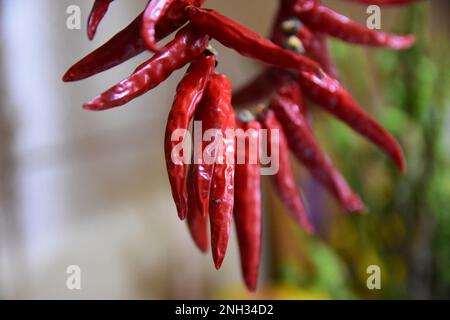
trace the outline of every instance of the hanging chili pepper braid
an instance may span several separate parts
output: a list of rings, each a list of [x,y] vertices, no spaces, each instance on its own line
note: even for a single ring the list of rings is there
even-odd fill
[[[236,225],[244,282],[249,290],[256,290],[260,262],[262,229],[260,179],[260,153],[244,141],[265,140],[265,135],[257,130],[267,129],[267,152],[280,168],[271,178],[276,192],[294,220],[310,234],[315,230],[295,181],[289,157],[290,150],[347,211],[360,211],[364,209],[363,203],[346,182],[320,147],[314,135],[304,96],[343,122],[376,145],[395,161],[400,171],[405,172],[406,164],[401,148],[392,136],[367,113],[358,104],[337,80],[337,71],[330,56],[327,41],[330,36],[355,44],[405,50],[414,43],[413,35],[401,36],[369,29],[330,9],[317,0],[281,0],[269,40],[231,19],[213,10],[201,8],[206,0],[152,0],[130,24],[97,49],[80,60],[65,73],[63,81],[78,81],[108,70],[146,51],[154,52],[153,57],[139,66],[130,76],[84,105],[88,110],[104,110],[124,105],[159,85],[175,71],[185,66],[190,65],[177,88],[174,101],[168,117],[164,143],[166,164],[173,197],[179,217],[186,220],[189,231],[196,245],[202,252],[206,252],[211,244],[213,261],[218,270],[222,265],[227,249],[233,216]],[[209,43],[212,38],[242,55],[266,64],[263,72],[232,95],[230,82],[225,75],[216,73],[215,66],[217,62]],[[92,39],[113,0],[95,0],[88,22],[88,38]],[[363,4],[390,5],[411,4],[416,0],[346,0]],[[194,142],[192,156],[186,153],[188,129],[194,119]],[[252,107],[261,100],[266,104],[250,110],[241,110],[236,120],[232,102],[235,108]],[[235,136],[235,128],[253,130],[250,136]],[[158,42],[175,32],[175,38],[159,49]]]

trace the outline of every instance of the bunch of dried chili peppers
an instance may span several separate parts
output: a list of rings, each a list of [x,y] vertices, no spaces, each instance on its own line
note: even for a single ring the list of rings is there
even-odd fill
[[[325,153],[321,150],[311,127],[309,112],[304,96],[374,143],[394,160],[402,173],[406,167],[402,151],[396,140],[365,112],[337,80],[338,75],[328,52],[327,36],[335,37],[351,43],[395,49],[405,49],[414,44],[414,36],[400,36],[369,29],[322,5],[319,0],[281,0],[270,41],[235,21],[212,10],[201,8],[206,0],[151,0],[143,12],[129,25],[104,44],[71,67],[64,76],[63,81],[77,81],[94,75],[116,66],[147,50],[154,52],[153,57],[137,68],[130,76],[84,105],[88,110],[105,110],[123,105],[157,86],[177,70],[189,64],[186,74],[178,86],[174,102],[168,117],[165,140],[166,163],[173,196],[179,217],[187,220],[193,239],[202,251],[207,251],[211,240],[213,258],[216,268],[220,268],[226,253],[233,214],[237,230],[243,274],[247,288],[256,290],[261,250],[261,227],[260,163],[248,161],[249,154],[241,164],[236,161],[236,140],[220,134],[214,138],[219,139],[225,151],[221,155],[215,150],[208,150],[206,145],[194,146],[193,158],[206,153],[216,161],[210,162],[195,161],[190,165],[174,161],[171,154],[178,141],[172,141],[173,133],[180,129],[188,130],[192,120],[202,121],[204,131],[213,128],[223,133],[228,129],[248,131],[258,142],[260,129],[267,129],[267,153],[278,152],[279,170],[271,178],[276,191],[292,216],[307,232],[312,233],[314,229],[296,185],[289,158],[290,151],[348,212],[364,210],[363,203],[346,182]],[[241,54],[264,63],[267,67],[259,76],[233,94],[227,77],[215,71],[217,61],[213,50],[208,44],[212,38]],[[112,0],[95,0],[88,24],[88,37],[92,39]],[[348,0],[365,4],[389,5],[408,4],[415,0]],[[244,108],[270,96],[269,103],[265,108]],[[165,46],[159,49],[158,41],[175,32],[175,38]],[[272,140],[276,140],[277,150],[270,150]],[[245,109],[236,115],[234,109]],[[208,234],[208,219],[210,223],[210,238]]]

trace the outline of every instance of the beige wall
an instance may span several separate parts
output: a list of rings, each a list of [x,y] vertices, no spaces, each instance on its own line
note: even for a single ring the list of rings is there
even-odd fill
[[[80,5],[85,19],[92,1],[70,0],[23,0],[4,2],[2,22],[4,83],[8,97],[2,104],[15,118],[15,132],[14,159],[17,164],[15,175],[16,210],[10,224],[16,226],[21,233],[9,232],[1,238],[0,295],[9,298],[131,298],[199,298],[228,287],[242,288],[234,236],[222,271],[215,271],[210,256],[203,256],[194,248],[184,224],[178,220],[170,195],[163,156],[163,135],[166,118],[176,85],[182,74],[178,72],[152,92],[120,109],[101,113],[88,112],[81,109],[82,103],[127,75],[149,55],[144,54],[113,70],[79,83],[63,84],[60,79],[63,73],[72,63],[102,43],[130,21],[145,6],[145,1],[118,1],[114,3],[94,42],[90,43],[85,36],[85,30],[73,31],[65,29],[66,7],[72,4]],[[210,5],[263,33],[267,30],[274,5],[273,1],[210,1]],[[254,64],[230,51],[220,48],[220,71],[226,72],[236,85],[258,70]],[[65,288],[66,267],[72,264],[81,265],[84,282],[81,292],[70,292]]]

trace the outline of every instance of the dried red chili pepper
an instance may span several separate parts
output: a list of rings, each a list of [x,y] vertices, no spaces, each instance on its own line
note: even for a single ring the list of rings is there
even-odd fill
[[[194,134],[197,134],[200,129],[196,124],[201,124],[200,136],[194,137],[194,141],[201,139],[202,143],[198,145],[194,145],[193,183],[196,199],[196,204],[199,211],[203,217],[208,216],[209,211],[211,186],[214,170],[214,166],[217,160],[219,150],[209,143],[213,142],[220,141],[218,133],[222,134],[221,127],[227,121],[227,115],[223,110],[229,108],[221,102],[218,97],[211,95],[211,90],[206,91],[195,115],[194,120]],[[208,135],[207,131],[212,130],[217,130]]]
[[[380,31],[373,30],[352,21],[348,18],[322,5],[317,0],[297,0],[292,13],[301,20],[306,25],[315,31],[325,33],[351,43],[389,48],[394,49],[403,49],[411,47],[415,41],[415,37],[411,35],[405,36],[401,36],[387,33]]]
[[[309,127],[306,119],[302,116],[299,105],[303,102],[291,100],[295,93],[299,92],[299,88],[294,84],[283,86],[278,92],[278,95],[271,100],[270,107],[274,111],[277,118],[281,123],[290,148],[294,154],[305,166],[316,179],[333,194],[342,206],[348,211],[360,211],[365,207],[360,199],[351,189],[326,155],[321,150],[312,132]]]
[[[102,72],[118,65],[126,61],[143,52],[146,49],[139,33],[142,19],[142,13],[130,24],[124,29],[118,33],[103,45],[83,58],[75,64],[67,71],[63,77],[63,81],[68,82],[81,80]]]
[[[237,233],[240,255],[241,267],[245,283],[248,289],[252,291],[256,290],[259,270],[261,251],[262,216],[261,207],[260,173],[259,150],[259,134],[261,127],[257,121],[251,120],[240,121],[238,116],[237,127],[245,132],[236,135],[237,143],[237,150],[246,152],[241,156],[243,163],[239,162],[239,155],[237,155],[235,171],[235,185],[234,208],[233,214]],[[241,141],[245,146],[244,150],[238,148]],[[252,142],[257,145],[251,147]],[[250,155],[252,151],[257,153]]]
[[[315,70],[319,69],[319,65],[311,59],[284,49],[233,20],[218,13],[210,9],[204,9],[192,6],[188,6],[186,9],[190,21],[200,30],[206,33],[224,45],[233,49],[243,55],[263,62],[270,65],[284,69],[295,71],[308,70]]]
[[[134,99],[155,87],[170,76],[176,70],[182,67],[196,58],[205,50],[208,44],[209,40],[208,36],[201,34],[189,25],[177,33],[175,39],[168,44],[149,60],[136,69],[136,71],[129,77],[84,105],[84,109],[95,110],[104,110],[123,105]]]
[[[102,72],[114,67],[140,54],[145,51],[146,47],[141,36],[141,30],[143,15],[142,12],[133,22],[113,37],[103,45],[86,56],[70,68],[63,77],[63,81],[68,82],[81,80]],[[200,6],[206,0],[180,0],[173,3],[170,7],[170,11],[165,19],[163,19],[157,23],[155,34],[157,42],[175,31],[188,21],[184,9],[186,5],[195,5]]]
[[[95,0],[94,4],[89,16],[88,20],[88,24],[87,31],[89,40],[93,39],[96,33],[98,26],[108,10],[109,6],[113,0]]]
[[[142,25],[142,36],[148,49],[152,51],[158,51],[159,49],[156,44],[157,40],[155,36],[157,31],[157,26],[161,24],[167,24],[172,25],[175,21],[178,26],[180,21],[187,22],[187,17],[184,8],[191,5],[200,7],[206,0],[153,0],[148,3],[146,10],[144,11]]]
[[[393,137],[366,112],[362,109],[352,97],[342,87],[337,80],[331,78],[325,74],[319,76],[315,74],[307,72],[302,72],[299,77],[299,82],[305,94],[314,102],[341,120],[356,131],[367,138],[383,150],[389,156],[394,160],[402,174],[406,169],[406,162],[401,147]]]
[[[171,4],[176,1],[172,0],[150,0],[144,12],[142,24],[142,36],[148,48],[153,51],[157,51],[158,49],[156,44],[155,33],[156,25],[158,21],[164,17],[164,15]]]
[[[208,81],[215,67],[215,57],[212,55],[204,55],[192,63],[183,79],[178,85],[175,100],[168,117],[165,136],[165,150],[166,164],[172,191],[173,198],[176,205],[179,217],[183,220],[186,216],[187,204],[186,175],[186,162],[183,160],[185,155],[173,155],[172,153],[179,141],[174,141],[173,134],[179,130],[183,130],[187,131],[196,109],[201,100]],[[184,141],[185,135],[176,137]]]
[[[278,87],[284,82],[284,78],[282,74],[279,70],[271,68],[266,68],[254,78],[245,85],[237,90],[233,94],[233,106],[236,107],[256,102],[265,98],[271,94]]]
[[[336,68],[332,62],[331,57],[328,46],[327,39],[326,35],[322,33],[318,32],[313,32],[311,31],[299,21],[295,22],[296,21],[291,20],[291,24],[295,25],[293,32],[300,41],[302,46],[303,46],[306,54],[312,59],[318,62],[324,71],[328,74],[334,78],[338,78],[338,73]],[[291,37],[296,38],[292,34]]]
[[[213,258],[216,268],[220,268],[226,253],[231,227],[234,199],[234,181],[235,167],[234,163],[235,149],[235,141],[234,136],[230,137],[226,135],[226,130],[232,130],[233,134],[235,129],[235,115],[231,103],[231,85],[226,76],[217,74],[212,77],[206,92],[206,96],[213,102],[206,112],[208,115],[208,123],[202,123],[218,129],[223,133],[219,144],[223,146],[223,152],[218,152],[217,156],[217,160],[214,166],[210,194],[209,210],[211,229],[211,241]]]
[[[282,46],[285,37],[282,29],[282,25],[284,21],[288,20],[291,16],[292,8],[294,0],[282,0],[279,4],[279,8],[272,27],[272,32],[270,37],[271,41],[280,46]]]
[[[214,162],[216,161],[217,155],[214,149],[207,149],[207,143],[203,142],[200,146],[194,146],[194,150],[196,163],[193,167],[193,183],[195,191],[196,201],[197,208],[203,217],[207,216],[209,211],[210,197],[210,193],[214,169]],[[202,137],[206,130],[210,129],[214,122],[213,118],[214,114],[207,112],[208,108],[213,108],[210,103],[206,98],[200,105],[198,113],[193,120],[202,122]],[[205,162],[204,155],[208,155],[210,160]],[[211,140],[219,139],[216,137],[211,137]],[[219,118],[215,120],[221,119]]]
[[[191,165],[189,169],[187,177],[188,195],[188,203],[187,222],[190,234],[191,234],[192,238],[197,246],[202,252],[206,253],[209,247],[208,220],[208,215],[202,215],[202,214],[197,204],[196,190],[194,186],[193,179],[194,174],[193,170],[195,165]]]
[[[301,196],[297,188],[289,156],[289,149],[287,139],[282,127],[282,126],[271,109],[259,114],[259,120],[261,123],[263,128],[267,130],[267,153],[276,158],[278,158],[278,165],[279,169],[277,174],[270,176],[276,192],[288,210],[294,221],[304,228],[309,233],[313,233],[314,229],[309,217]],[[273,142],[275,130],[278,134],[278,140]],[[272,142],[277,146],[278,150],[271,150]]]

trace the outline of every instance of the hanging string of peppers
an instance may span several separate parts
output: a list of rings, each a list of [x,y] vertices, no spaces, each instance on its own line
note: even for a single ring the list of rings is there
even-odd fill
[[[402,173],[407,169],[401,148],[394,138],[365,111],[358,104],[337,80],[338,74],[328,52],[327,37],[331,36],[350,43],[394,49],[406,49],[414,44],[414,35],[401,36],[369,29],[321,4],[319,0],[281,0],[270,40],[259,35],[235,21],[212,10],[201,8],[206,0],[151,0],[141,14],[129,25],[100,47],[79,61],[67,71],[62,80],[67,82],[81,80],[112,68],[147,50],[156,54],[137,68],[130,76],[84,105],[88,110],[104,110],[121,106],[159,85],[175,71],[189,64],[189,68],[178,86],[174,102],[168,117],[164,144],[168,174],[173,196],[180,219],[186,219],[192,237],[201,251],[206,252],[211,242],[213,260],[217,269],[221,267],[227,248],[233,215],[237,231],[244,281],[250,290],[256,290],[260,260],[262,223],[259,162],[250,162],[247,153],[243,164],[236,161],[236,139],[227,138],[225,131],[239,129],[251,132],[258,142],[261,127],[268,130],[267,153],[278,152],[279,170],[271,178],[276,191],[295,221],[311,234],[314,228],[297,187],[289,158],[289,150],[333,196],[346,211],[364,211],[364,203],[342,177],[329,158],[321,149],[313,133],[304,96],[375,144],[395,162]],[[213,50],[208,44],[212,38],[242,55],[264,63],[267,67],[260,75],[232,94],[231,85],[227,77],[215,71],[217,61]],[[206,151],[215,162],[192,161],[191,165],[174,162],[171,155],[176,143],[170,138],[177,129],[187,130],[193,120],[203,122],[203,132],[213,127],[223,133],[217,136],[225,150],[224,155],[202,143],[193,153],[192,160],[199,160]],[[88,38],[93,38],[100,23],[113,0],[95,0],[88,24]],[[365,4],[388,5],[410,4],[416,0],[346,0]],[[156,43],[179,29],[174,39],[161,49]],[[253,105],[271,95],[268,106],[241,110],[244,106]],[[272,140],[276,140],[278,150],[270,150]],[[208,219],[211,228],[208,237]],[[279,134],[273,135],[275,129]]]

